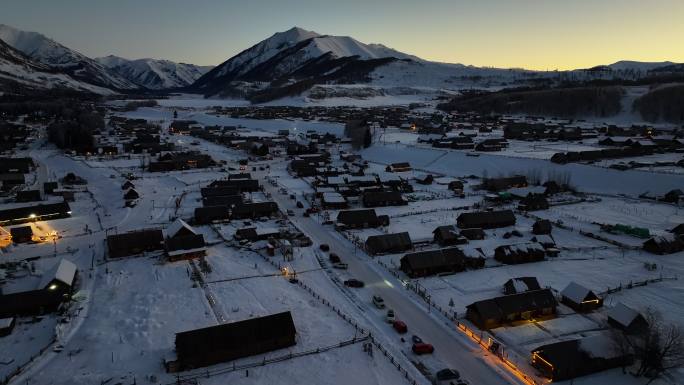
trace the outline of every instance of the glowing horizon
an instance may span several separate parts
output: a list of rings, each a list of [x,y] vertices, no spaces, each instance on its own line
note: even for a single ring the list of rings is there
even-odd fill
[[[111,54],[131,59],[151,57],[202,65],[216,65],[273,34],[296,26],[322,34],[350,36],[364,43],[378,43],[427,60],[484,67],[521,68],[536,70],[563,70],[585,68],[627,60],[650,62],[684,62],[684,2],[675,0],[653,0],[648,2],[633,0],[576,0],[568,3],[552,0],[484,0],[476,2],[464,0],[433,0],[420,3],[404,0],[347,1],[343,3],[327,0],[315,2],[304,0],[289,1],[287,5],[271,0],[257,0],[247,3],[234,1],[202,0],[189,5],[179,0],[137,2],[125,0],[114,3],[84,2],[76,0],[51,1],[47,0],[6,0],[0,22],[23,30],[39,32],[90,57],[97,57]]]

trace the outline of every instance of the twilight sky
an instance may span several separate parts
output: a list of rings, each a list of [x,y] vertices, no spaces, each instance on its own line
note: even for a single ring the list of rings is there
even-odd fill
[[[377,43],[430,60],[496,67],[520,67],[544,70],[581,68],[623,60],[684,62],[684,0],[200,0],[2,0],[0,7],[0,22],[25,30],[37,31],[91,57],[113,54],[129,58],[154,57],[205,65],[219,63],[277,32],[297,26],[323,34],[351,36],[365,43]]]

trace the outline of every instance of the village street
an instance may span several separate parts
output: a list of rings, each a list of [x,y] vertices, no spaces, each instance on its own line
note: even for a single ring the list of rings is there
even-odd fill
[[[288,199],[288,195],[280,194],[277,188],[260,178],[265,192],[269,193],[283,211],[294,210],[297,215],[289,217],[291,221],[317,244],[328,244],[331,250],[341,256],[348,265],[348,269],[352,276],[365,282],[365,290],[371,291],[368,296],[375,294],[382,296],[388,307],[395,310],[398,318],[406,323],[409,331],[408,335],[416,335],[435,346],[434,355],[443,362],[462,373],[463,377],[473,384],[518,384],[523,383],[502,368],[498,359],[490,359],[485,363],[484,354],[480,347],[455,330],[455,326],[450,324],[438,314],[430,314],[425,304],[416,301],[410,297],[410,293],[399,280],[373,263],[367,255],[352,244],[335,233],[332,227],[322,225],[311,218],[302,217],[303,210],[296,207],[296,200]],[[388,335],[399,338],[397,334],[387,325]]]

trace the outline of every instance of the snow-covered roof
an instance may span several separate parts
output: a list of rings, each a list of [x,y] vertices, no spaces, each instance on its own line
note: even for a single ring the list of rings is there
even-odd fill
[[[167,254],[170,256],[182,255],[194,253],[207,250],[203,247],[199,247],[201,248],[188,249],[184,249],[172,250],[167,251]]]
[[[329,203],[345,203],[346,201],[344,197],[340,194],[335,192],[324,192],[322,198],[324,202]]]
[[[273,227],[257,227],[255,230],[258,236],[259,235],[264,235],[279,234],[280,232],[281,231],[277,228]]]
[[[512,279],[512,282],[516,292],[519,293],[525,292],[529,290],[529,288],[525,282],[521,279]]]
[[[594,336],[587,337],[578,341],[579,349],[586,353],[593,358],[603,358],[607,359],[619,357],[621,356],[620,352],[616,349],[614,341],[606,335],[599,334]]]
[[[6,328],[10,327],[15,318],[11,317],[9,318],[1,318],[0,321],[0,328]]]
[[[619,323],[624,326],[629,326],[635,318],[639,316],[639,312],[627,306],[622,303],[618,303],[617,305],[608,311],[608,316]]]
[[[590,290],[574,282],[570,282],[566,288],[561,291],[561,295],[577,303],[581,303],[586,298],[590,291]]]
[[[72,262],[63,258],[61,261],[57,263],[48,271],[42,276],[41,281],[39,285],[39,289],[45,289],[53,280],[57,280],[67,285],[71,286],[73,283],[77,269],[76,265]]]
[[[191,233],[196,235],[197,233],[193,228],[180,218],[177,218],[166,230],[166,236],[169,237],[174,237],[180,230],[184,228],[191,232]]]

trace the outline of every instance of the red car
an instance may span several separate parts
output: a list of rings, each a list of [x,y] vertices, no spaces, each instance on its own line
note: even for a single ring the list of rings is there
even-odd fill
[[[412,347],[412,351],[416,354],[420,355],[423,354],[429,354],[434,352],[434,348],[431,344],[425,343],[414,343]]]
[[[407,332],[407,326],[403,321],[397,320],[393,322],[393,328],[400,334],[408,333]]]

